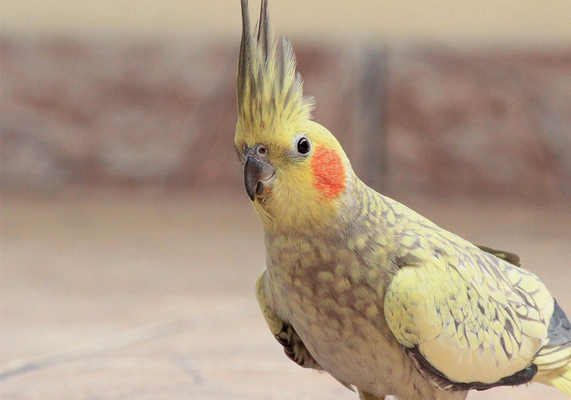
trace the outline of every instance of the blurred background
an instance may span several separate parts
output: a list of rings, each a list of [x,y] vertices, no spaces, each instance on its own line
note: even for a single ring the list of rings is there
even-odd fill
[[[289,361],[271,336],[257,308],[252,287],[264,264],[263,233],[244,190],[233,141],[236,120],[235,75],[241,26],[238,0],[132,1],[4,0],[1,9],[0,66],[1,267],[0,272],[0,398],[7,399],[352,399],[356,397],[326,375],[305,371]],[[568,0],[472,1],[433,0],[385,1],[270,1],[272,27],[292,40],[307,93],[318,100],[314,117],[339,138],[360,177],[368,184],[415,209],[442,226],[474,242],[519,253],[526,267],[541,276],[567,314],[571,314],[571,109],[571,4]],[[468,399],[564,399],[555,389],[534,384],[527,388],[503,389],[471,394]],[[260,2],[251,1],[251,18],[256,16]]]

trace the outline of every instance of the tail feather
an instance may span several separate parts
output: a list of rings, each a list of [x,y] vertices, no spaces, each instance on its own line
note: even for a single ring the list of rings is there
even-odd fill
[[[546,374],[538,374],[533,380],[547,385],[554,386],[565,394],[571,397],[571,366],[568,366],[552,371]]]
[[[536,357],[533,362],[538,368],[538,372],[534,380],[541,383],[556,387],[568,396],[571,396],[571,323],[555,301],[554,307],[554,311],[549,324],[547,341]]]
[[[538,366],[538,374],[548,374],[555,370],[566,366],[571,363],[571,346],[560,347],[560,346],[549,348],[543,348],[539,353],[533,362],[534,364]]]

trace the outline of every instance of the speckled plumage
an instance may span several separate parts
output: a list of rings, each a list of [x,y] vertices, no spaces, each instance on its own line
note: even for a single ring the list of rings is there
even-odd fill
[[[314,355],[317,364],[340,381],[377,396],[399,394],[402,399],[418,399],[421,392],[423,399],[463,399],[464,394],[441,391],[429,383],[419,374],[408,356],[390,330],[385,320],[382,301],[393,276],[398,271],[397,242],[390,239],[393,229],[396,236],[402,227],[398,224],[398,203],[382,197],[356,180],[355,186],[346,192],[364,201],[357,203],[349,200],[348,209],[334,225],[339,229],[327,229],[304,237],[283,232],[266,232],[267,266],[257,285],[259,299],[266,317],[271,314],[270,321],[285,321],[295,329],[309,353]],[[269,322],[272,332],[276,334],[284,328]]]
[[[303,100],[300,77],[294,79],[294,53],[287,52],[289,61],[284,64],[272,36],[267,36],[267,5],[263,0],[258,39],[254,41],[248,29],[246,0],[243,0],[244,30],[238,76],[239,119],[234,143],[245,166],[246,187],[264,227],[267,257],[266,268],[257,282],[258,301],[271,331],[293,361],[305,367],[324,370],[348,387],[355,386],[363,400],[395,395],[402,400],[464,400],[469,389],[484,390],[495,386],[523,384],[532,379],[555,386],[571,396],[571,325],[539,278],[518,266],[519,258],[513,254],[477,246],[443,229],[401,204],[375,192],[359,180],[337,140],[323,127],[310,120],[307,101]],[[291,79],[273,83],[285,66]],[[291,112],[292,103],[291,90],[296,91],[297,112]],[[275,88],[257,95],[252,91],[260,87]]]

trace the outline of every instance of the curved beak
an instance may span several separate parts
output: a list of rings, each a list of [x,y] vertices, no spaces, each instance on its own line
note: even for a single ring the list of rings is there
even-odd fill
[[[256,197],[263,199],[271,192],[271,189],[268,181],[274,176],[275,171],[274,167],[265,160],[260,159],[250,154],[246,156],[244,167],[244,180],[247,193],[251,201],[255,201]]]

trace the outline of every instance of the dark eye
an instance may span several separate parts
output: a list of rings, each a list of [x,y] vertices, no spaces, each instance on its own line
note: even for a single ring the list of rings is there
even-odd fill
[[[304,137],[300,137],[302,138],[299,138],[296,145],[297,147],[297,151],[301,154],[306,154],[310,151],[311,147],[311,144],[308,138]]]
[[[258,145],[256,150],[259,155],[262,156],[266,155],[268,151],[267,147],[263,145]]]

